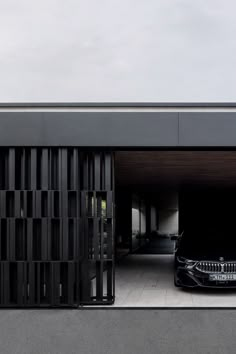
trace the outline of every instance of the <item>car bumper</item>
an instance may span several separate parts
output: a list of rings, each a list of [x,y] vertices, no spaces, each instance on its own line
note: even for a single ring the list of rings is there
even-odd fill
[[[201,272],[198,271],[193,269],[191,270],[182,267],[178,267],[175,272],[175,285],[179,287],[183,287],[194,288],[198,287],[213,288],[236,288],[236,281],[210,281],[209,278],[209,274]]]

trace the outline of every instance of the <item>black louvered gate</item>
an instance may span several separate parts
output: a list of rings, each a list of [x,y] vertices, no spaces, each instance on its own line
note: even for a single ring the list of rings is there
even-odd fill
[[[114,221],[114,202],[114,176],[113,157],[112,153],[106,153],[100,154],[96,153],[94,154],[86,154],[83,161],[83,178],[84,182],[81,194],[81,214],[83,222],[83,244],[80,248],[85,251],[82,255],[81,268],[81,304],[110,304],[114,302],[114,237],[113,233],[114,227],[113,223]]]
[[[75,148],[0,148],[0,307],[76,307],[81,304],[98,303],[112,303],[114,295],[113,214],[113,156],[111,152],[88,152]]]

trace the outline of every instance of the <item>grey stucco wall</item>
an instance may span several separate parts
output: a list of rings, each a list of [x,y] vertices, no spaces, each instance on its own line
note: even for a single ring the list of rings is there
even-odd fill
[[[89,310],[2,310],[0,321],[0,352],[6,354],[18,353],[33,354],[52,353],[61,354],[67,353],[100,354],[141,354],[145,353],[152,354],[187,354],[191,353],[198,354],[230,354],[235,352],[236,340],[235,336],[236,316],[235,310],[229,309],[201,309],[195,310],[171,309],[163,310],[159,309],[109,310],[101,310],[93,309]]]

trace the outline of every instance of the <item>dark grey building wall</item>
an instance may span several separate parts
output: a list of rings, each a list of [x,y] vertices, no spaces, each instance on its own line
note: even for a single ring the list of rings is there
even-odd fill
[[[229,147],[236,146],[236,112],[123,112],[70,112],[69,110],[65,112],[0,112],[0,146],[71,146],[94,147],[189,147],[193,146],[220,147],[224,146]]]

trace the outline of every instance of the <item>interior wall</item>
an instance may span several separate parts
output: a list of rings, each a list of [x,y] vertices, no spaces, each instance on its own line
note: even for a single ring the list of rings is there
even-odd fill
[[[168,233],[166,234],[174,233],[178,233],[179,226],[178,197],[178,192],[177,190],[173,190],[169,191],[167,190],[159,194],[158,199],[158,230],[162,233]]]
[[[178,223],[179,213],[178,211],[166,210],[160,210],[159,213],[159,231],[162,233],[166,233],[170,234],[174,233],[178,233]]]
[[[151,205],[150,210],[150,231],[154,231],[157,230],[158,226],[157,211],[156,206]]]
[[[147,220],[146,207],[146,203],[139,194],[132,194],[132,252],[140,247],[146,242],[145,238],[147,229],[146,218]]]
[[[115,215],[116,221],[116,249],[119,247],[123,249],[129,249],[131,246],[132,218],[132,200],[131,195],[129,191],[125,189],[120,188],[122,189],[117,188],[116,191]]]
[[[142,234],[146,233],[147,229],[146,220],[146,207],[145,202],[142,202],[141,200],[140,211],[140,230],[141,234]]]

